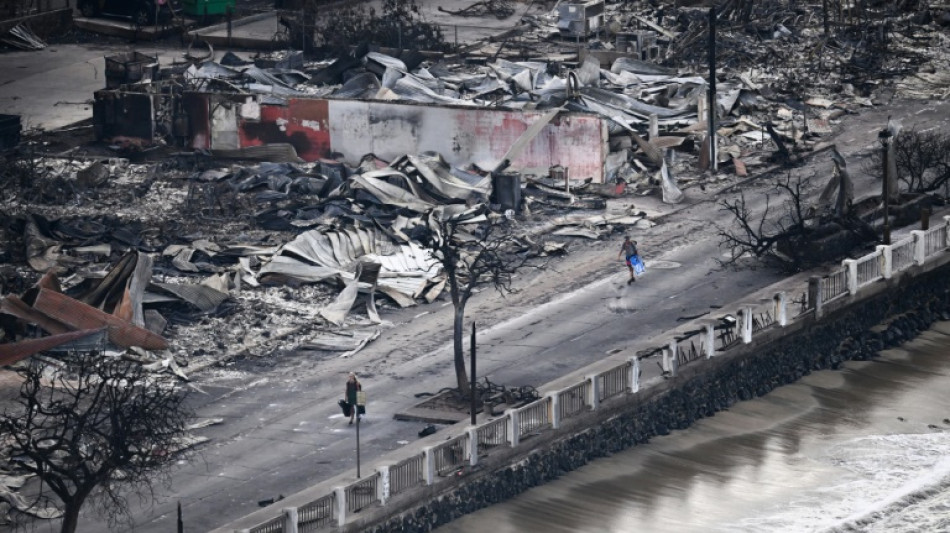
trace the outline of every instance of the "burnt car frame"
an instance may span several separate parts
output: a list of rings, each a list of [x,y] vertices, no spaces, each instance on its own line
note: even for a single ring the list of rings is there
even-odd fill
[[[112,17],[128,19],[138,26],[153,25],[157,23],[165,23],[171,20],[176,11],[170,0],[161,1],[157,0],[79,0],[77,4],[80,11],[84,17]]]

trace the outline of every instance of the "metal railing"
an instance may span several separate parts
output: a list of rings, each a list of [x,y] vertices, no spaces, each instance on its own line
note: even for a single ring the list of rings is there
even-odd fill
[[[589,381],[582,382],[563,390],[558,393],[558,416],[560,420],[564,420],[587,410],[590,406],[588,399],[591,385]]]
[[[773,299],[760,303],[760,304],[752,309],[752,329],[753,333],[767,329],[776,323],[777,319],[777,315],[775,307],[776,303]]]
[[[884,256],[880,251],[875,251],[856,260],[857,280],[857,287],[860,288],[883,278],[882,264]]]
[[[741,341],[741,336],[739,333],[737,317],[730,316],[719,324],[715,326],[714,341],[715,350],[718,352],[724,351]]]
[[[679,366],[683,366],[693,361],[704,358],[702,351],[702,338],[700,332],[695,332],[683,338],[677,339],[675,356]]]
[[[466,434],[455,438],[437,446],[432,449],[434,460],[435,471],[439,475],[445,475],[450,472],[456,470],[469,460],[468,443],[468,435]]]
[[[378,484],[380,476],[378,472],[370,476],[354,483],[345,488],[346,506],[348,512],[352,513],[365,508],[379,501],[378,490]]]
[[[518,414],[519,439],[537,431],[551,426],[550,406],[551,402],[550,398],[545,397],[519,409]]]
[[[264,523],[256,527],[249,529],[249,533],[283,533],[284,527],[284,516],[278,516],[278,517],[271,519]]]
[[[498,446],[505,445],[509,442],[508,430],[509,426],[509,417],[502,417],[479,426],[475,431],[477,442],[477,448],[479,453]]]
[[[335,493],[331,493],[299,508],[298,509],[298,533],[314,533],[323,527],[332,524],[334,517],[335,497]]]
[[[898,272],[911,266],[914,261],[914,247],[915,245],[913,237],[908,237],[891,245],[892,263],[892,272]]]
[[[946,249],[947,247],[947,224],[942,224],[940,225],[926,230],[925,237],[925,257],[930,257]]]
[[[848,290],[847,281],[847,269],[842,268],[829,274],[821,279],[820,285],[822,302],[828,302],[840,296],[847,294]]]
[[[389,472],[389,487],[391,495],[398,494],[408,489],[425,482],[424,471],[424,457],[421,455],[416,455],[398,463],[390,467]]]
[[[629,389],[631,366],[630,362],[626,362],[619,366],[601,373],[596,377],[599,381],[599,402],[624,393]]]

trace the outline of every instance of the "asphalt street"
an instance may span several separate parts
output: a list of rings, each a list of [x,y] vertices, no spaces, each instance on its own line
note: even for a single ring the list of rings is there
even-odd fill
[[[341,416],[335,401],[342,395],[342,369],[356,363],[364,355],[356,354],[353,361],[309,360],[289,371],[261,366],[243,371],[198,385],[208,403],[201,414],[225,419],[225,423],[198,432],[211,438],[196,462],[180,464],[170,488],[160,491],[153,507],[137,510],[135,532],[167,531],[174,522],[176,504],[181,501],[187,526],[203,532],[258,509],[258,502],[294,492],[349,469],[355,471],[355,433]],[[487,328],[478,335],[479,373],[497,383],[539,386],[618,351],[633,355],[643,340],[677,325],[679,318],[705,313],[780,279],[766,270],[740,271],[719,268],[715,260],[719,253],[716,239],[705,238],[659,255],[644,249],[648,271],[635,285],[626,285],[626,270],[613,254],[607,254],[600,260],[617,263],[616,273],[540,306],[524,308],[517,318]],[[423,423],[394,421],[392,415],[417,403],[416,393],[431,392],[454,382],[450,343],[398,365],[398,371],[363,376],[369,398],[369,415],[361,427],[362,468],[369,468],[377,457],[414,440]],[[104,525],[88,514],[80,524],[80,531],[100,531]],[[701,204],[676,216],[685,216],[694,208],[702,218],[717,213],[714,204]],[[398,324],[375,342],[383,345],[400,341]],[[645,380],[658,374],[657,364],[643,366]],[[450,314],[451,308],[436,303],[434,312]],[[288,361],[276,361],[277,368],[287,366]],[[654,262],[665,268],[649,267]]]

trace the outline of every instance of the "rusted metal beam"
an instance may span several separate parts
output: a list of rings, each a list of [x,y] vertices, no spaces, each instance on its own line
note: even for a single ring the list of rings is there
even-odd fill
[[[6,313],[21,319],[31,324],[35,324],[50,334],[55,335],[72,331],[75,329],[32,308],[18,297],[9,295],[0,300],[0,312]]]
[[[77,329],[87,329],[103,327],[107,327],[110,341],[122,347],[138,346],[150,350],[162,350],[168,347],[167,342],[164,338],[146,329],[136,326],[129,322],[66,296],[43,288],[39,294],[34,304],[35,309]]]
[[[12,343],[0,344],[0,365],[9,365],[40,352],[48,350],[64,344],[90,336],[102,330],[102,328],[97,329],[93,329],[74,331],[46,337],[21,341]]]

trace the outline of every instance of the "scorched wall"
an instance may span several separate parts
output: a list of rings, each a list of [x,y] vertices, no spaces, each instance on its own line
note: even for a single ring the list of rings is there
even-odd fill
[[[286,104],[263,103],[255,97],[209,93],[187,93],[183,98],[188,104],[191,147],[197,149],[233,149],[275,143],[291,143],[303,160],[312,161],[329,156],[334,152],[343,154],[348,162],[355,162],[369,152],[386,161],[405,154],[436,151],[453,165],[464,167],[473,163],[489,169],[496,165],[528,126],[543,115],[543,111],[520,111],[458,106],[439,106],[372,101],[301,98],[285,99]],[[604,180],[604,162],[608,152],[608,132],[605,120],[592,115],[562,112],[535,137],[512,163],[511,169],[523,173],[546,174],[551,166],[560,165],[569,168],[571,179],[593,178],[596,183]]]

